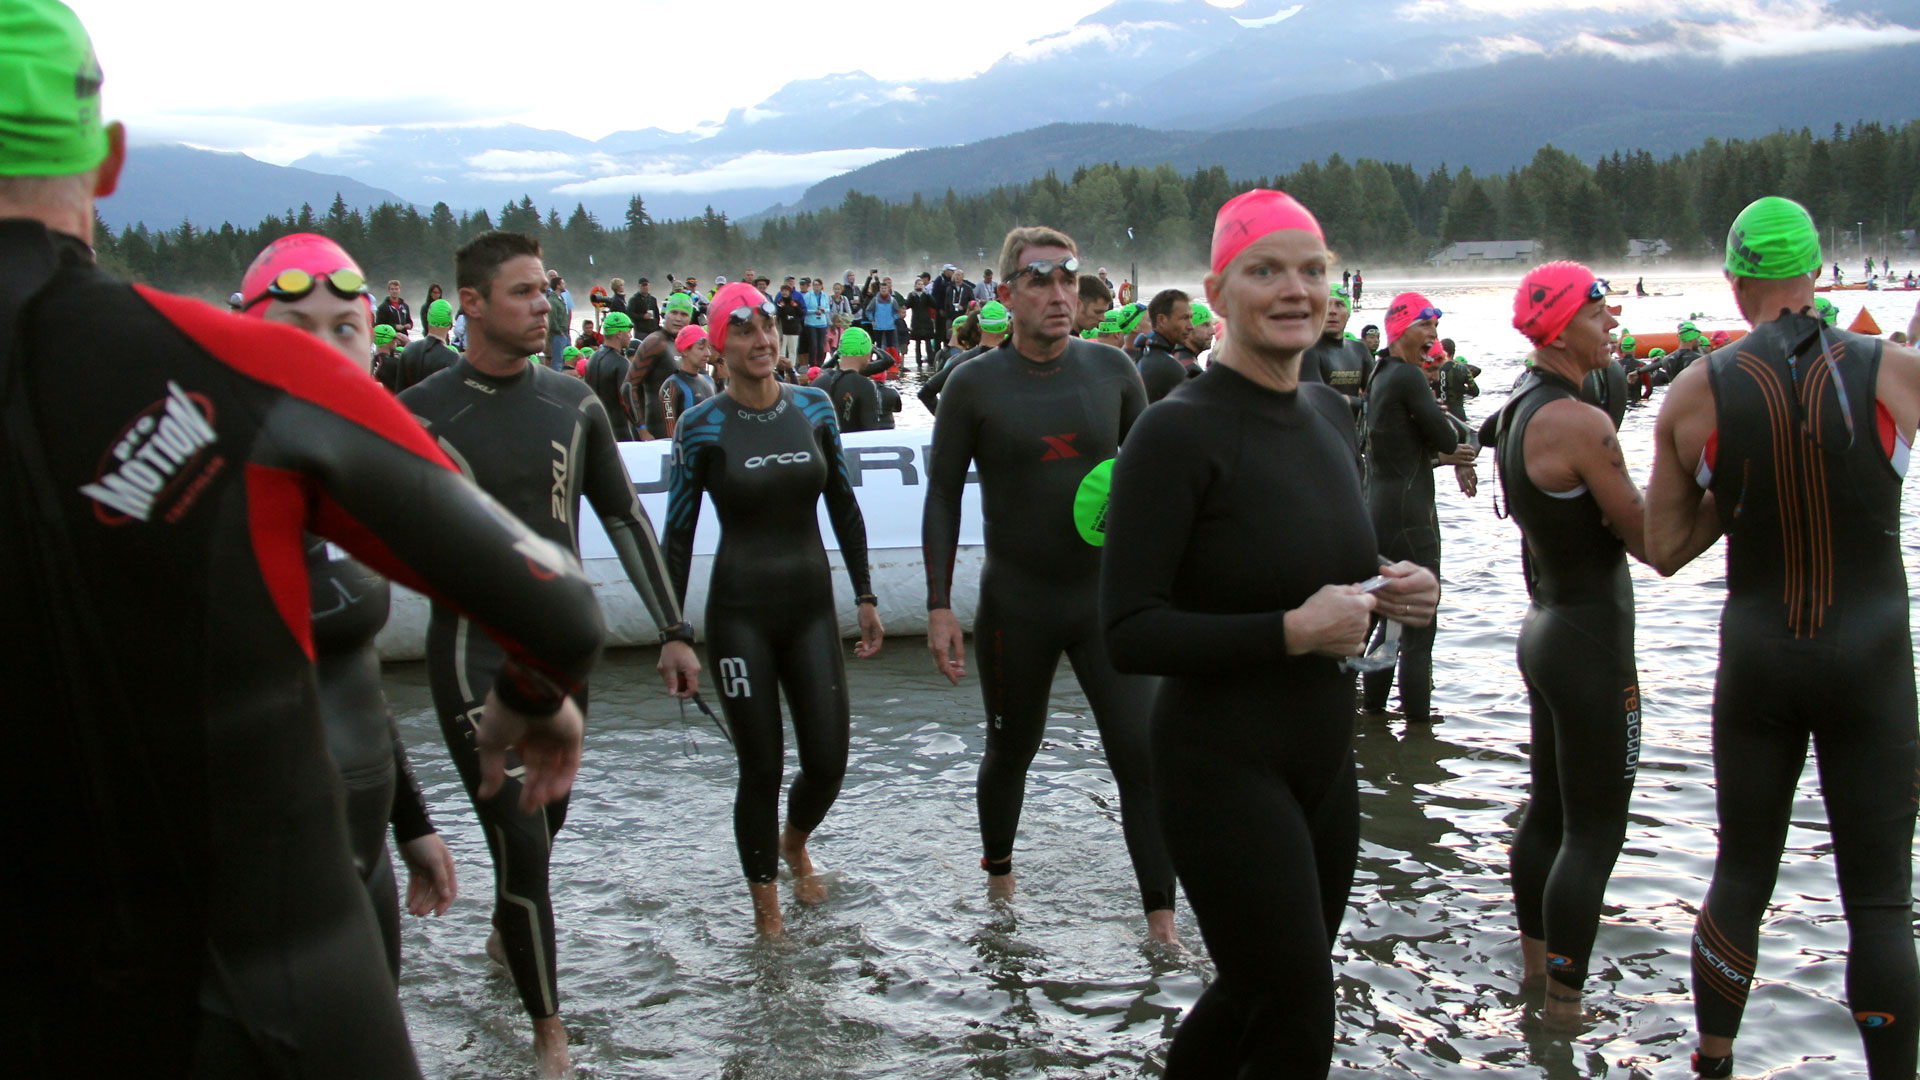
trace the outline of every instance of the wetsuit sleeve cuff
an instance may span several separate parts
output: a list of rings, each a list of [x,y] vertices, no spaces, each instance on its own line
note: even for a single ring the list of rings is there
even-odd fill
[[[502,703],[518,712],[539,716],[549,716],[560,708],[564,695],[559,687],[522,664],[510,659],[501,668],[494,685],[494,692]]]
[[[673,642],[682,642],[690,646],[694,643],[695,637],[693,629],[690,623],[684,620],[679,623],[667,627],[661,632],[661,645]]]
[[[877,606],[877,596],[870,593],[863,593],[856,596],[856,605],[867,604]]]

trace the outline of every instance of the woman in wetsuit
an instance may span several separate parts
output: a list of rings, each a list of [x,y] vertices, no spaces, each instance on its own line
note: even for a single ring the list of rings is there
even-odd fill
[[[1329,386],[1300,383],[1297,364],[1325,325],[1330,255],[1313,215],[1284,193],[1256,190],[1227,202],[1216,223],[1206,298],[1236,329],[1216,350],[1212,368],[1141,415],[1128,436],[1115,470],[1101,578],[1102,614],[1113,662],[1123,671],[1166,676],[1152,707],[1152,784],[1171,856],[1219,973],[1176,1033],[1165,1070],[1169,1078],[1325,1076],[1334,1043],[1332,950],[1354,871],[1360,827],[1353,756],[1354,678],[1340,663],[1360,650],[1372,612],[1414,626],[1431,619],[1439,588],[1430,570],[1379,557],[1361,488],[1354,427],[1345,397]],[[1382,577],[1371,594],[1361,584]]]
[[[398,979],[400,948],[397,888],[386,846],[386,831],[391,822],[398,850],[409,868],[408,910],[415,915],[444,914],[457,892],[452,856],[432,825],[380,686],[380,661],[372,643],[388,618],[389,582],[322,539],[309,534],[305,541],[319,707],[331,756],[343,780],[351,853],[380,925],[391,973]],[[371,346],[371,309],[359,265],[333,241],[314,234],[295,234],[276,241],[258,255],[242,280],[243,315],[292,326],[326,342],[357,365]]]
[[[740,765],[734,820],[735,838],[753,902],[756,931],[774,937],[784,931],[776,884],[778,858],[784,858],[795,876],[794,896],[803,903],[820,903],[826,895],[805,844],[838,795],[848,760],[850,712],[831,572],[819,534],[815,504],[824,493],[857,606],[863,659],[878,653],[884,634],[869,580],[865,527],[843,456],[832,405],[823,391],[780,383],[774,378],[779,342],[772,303],[750,285],[734,282],[715,297],[708,334],[733,375],[726,390],[683,412],[676,427],[665,540],[666,559],[677,598],[684,603],[702,493],[711,498],[721,521],[720,545],[712,567],[705,627],[709,656]],[[779,698],[783,688],[793,717],[800,767],[789,793],[787,827],[778,828],[778,800],[784,753]]]

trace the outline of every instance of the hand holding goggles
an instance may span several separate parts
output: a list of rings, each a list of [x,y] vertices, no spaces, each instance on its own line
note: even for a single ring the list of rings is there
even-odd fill
[[[1011,277],[1015,279],[1024,274],[1030,274],[1042,279],[1050,277],[1055,269],[1065,269],[1069,275],[1077,275],[1081,265],[1076,257],[1070,255],[1062,260],[1037,260],[1027,263]]]
[[[342,299],[350,299],[370,295],[364,277],[357,269],[343,268],[317,277],[304,269],[288,268],[278,273],[261,293],[245,302],[244,310],[270,300],[296,301],[309,295],[317,285],[324,282],[329,290]]]

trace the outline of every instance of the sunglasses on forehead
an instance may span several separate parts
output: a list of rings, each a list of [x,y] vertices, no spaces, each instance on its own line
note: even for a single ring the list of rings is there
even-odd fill
[[[728,314],[728,323],[742,325],[750,322],[756,312],[772,318],[776,312],[776,305],[770,301],[764,301],[757,305],[742,306],[734,309]]]
[[[278,273],[262,292],[245,303],[244,308],[249,308],[270,300],[292,301],[305,298],[323,281],[331,292],[344,300],[369,295],[366,281],[360,271],[348,268],[343,268],[318,276],[300,268],[289,268]]]
[[[1596,279],[1588,291],[1587,296],[1588,301],[1602,300],[1609,295],[1610,286],[1607,279]]]
[[[1081,265],[1075,256],[1069,256],[1060,260],[1035,260],[1024,265],[1012,276],[1016,278],[1024,274],[1029,274],[1042,279],[1050,277],[1055,269],[1064,269],[1070,275],[1077,275]]]

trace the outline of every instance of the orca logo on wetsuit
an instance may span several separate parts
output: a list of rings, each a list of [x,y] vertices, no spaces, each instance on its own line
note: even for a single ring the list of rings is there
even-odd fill
[[[744,462],[745,467],[750,469],[763,467],[772,464],[803,464],[812,461],[812,454],[807,451],[799,451],[751,457]]]
[[[206,395],[186,392],[177,382],[167,382],[168,396],[144,409],[127,424],[102,458],[94,482],[81,486],[80,492],[96,501],[95,515],[102,524],[118,526],[133,521],[148,522],[162,498],[172,500],[163,517],[173,523],[188,511],[200,493],[224,467],[226,458],[216,455],[208,459],[207,451],[218,440],[212,425],[214,407]]]

